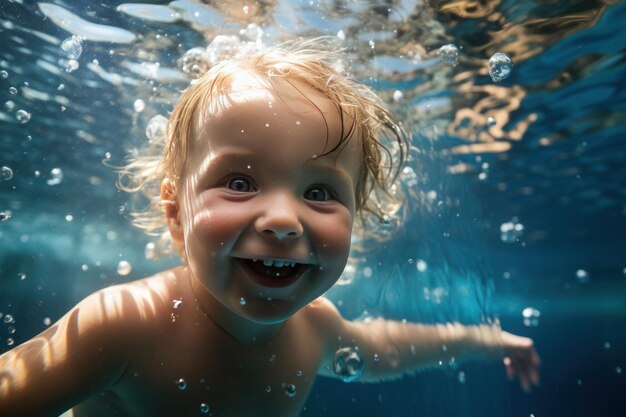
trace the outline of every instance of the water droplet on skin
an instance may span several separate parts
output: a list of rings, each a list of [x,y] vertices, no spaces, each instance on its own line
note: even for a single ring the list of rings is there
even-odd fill
[[[117,273],[122,276],[126,276],[127,275],[131,272],[132,268],[132,265],[127,261],[123,260],[118,263],[117,269]]]
[[[181,378],[176,381],[176,384],[179,390],[185,390],[187,387],[187,382],[182,378]]]
[[[287,384],[285,388],[285,394],[290,397],[294,397],[296,394],[296,386],[293,384]]]
[[[364,363],[360,356],[359,352],[355,348],[349,347],[339,348],[335,353],[333,363],[333,372],[346,383],[355,381],[363,375]]]
[[[453,44],[447,44],[439,48],[436,55],[440,56],[443,62],[454,67],[458,64],[459,53],[459,49]]]
[[[0,168],[0,178],[7,181],[13,178],[13,173],[12,169],[6,166],[4,166]]]
[[[16,119],[19,123],[24,124],[29,122],[31,118],[31,114],[28,112],[24,110],[20,109],[15,113],[15,117]]]
[[[501,81],[505,79],[511,74],[513,67],[513,63],[511,59],[507,54],[501,53],[495,53],[489,60],[488,65],[489,69],[489,73],[492,79],[492,81],[497,82]]]
[[[210,410],[210,408],[206,403],[202,403],[200,406],[200,412],[204,414],[208,414]]]

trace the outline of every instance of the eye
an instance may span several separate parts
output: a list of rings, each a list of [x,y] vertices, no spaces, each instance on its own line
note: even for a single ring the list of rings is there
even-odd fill
[[[254,187],[249,179],[244,177],[235,177],[228,181],[226,186],[231,190],[238,192],[249,192],[254,191]]]
[[[325,201],[329,200],[333,198],[330,191],[326,187],[320,186],[314,186],[307,190],[304,195],[305,198],[312,201]]]

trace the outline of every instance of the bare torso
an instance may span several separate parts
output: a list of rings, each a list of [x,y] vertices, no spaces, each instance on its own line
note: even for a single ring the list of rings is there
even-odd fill
[[[249,345],[243,345],[223,330],[197,307],[189,287],[177,272],[177,279],[160,278],[165,285],[150,285],[161,290],[151,293],[145,318],[138,325],[138,337],[129,348],[132,353],[122,376],[102,394],[97,394],[74,408],[74,417],[125,416],[144,417],[169,416],[198,416],[209,410],[205,415],[242,417],[281,416],[297,416],[310,390],[323,355],[323,346],[312,318],[314,308],[306,307],[287,321],[274,339],[268,342]],[[173,300],[183,300],[175,309]]]

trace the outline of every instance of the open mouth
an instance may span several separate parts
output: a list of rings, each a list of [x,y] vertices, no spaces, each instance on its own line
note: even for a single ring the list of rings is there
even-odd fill
[[[235,258],[250,275],[257,282],[264,286],[271,287],[284,287],[290,285],[295,282],[310,265],[308,264],[297,263],[293,261],[270,259],[249,259]]]

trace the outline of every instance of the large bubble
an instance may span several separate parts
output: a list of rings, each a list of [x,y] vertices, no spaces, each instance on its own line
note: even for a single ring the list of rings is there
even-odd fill
[[[345,382],[353,382],[362,376],[364,369],[364,363],[357,349],[350,347],[345,347],[337,350],[334,356],[333,367],[334,373],[338,376]]]

